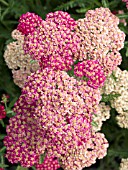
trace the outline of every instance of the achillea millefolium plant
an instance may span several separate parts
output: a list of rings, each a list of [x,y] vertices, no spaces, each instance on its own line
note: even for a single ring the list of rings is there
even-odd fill
[[[57,170],[61,169],[68,170],[96,169],[103,170],[127,170],[128,168],[128,129],[128,58],[128,45],[127,36],[128,32],[127,27],[128,17],[127,8],[128,2],[124,0],[114,1],[116,0],[92,0],[88,1],[84,0],[58,1],[26,1],[17,2],[14,0],[9,1],[1,0],[1,7],[0,25],[1,49],[0,72],[1,77],[0,82],[1,93],[0,114],[0,170],[26,170],[30,169],[39,170]]]

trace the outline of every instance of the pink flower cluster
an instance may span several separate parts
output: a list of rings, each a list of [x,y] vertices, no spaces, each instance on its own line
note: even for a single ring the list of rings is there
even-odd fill
[[[119,20],[116,16],[112,14],[110,10],[107,8],[99,7],[101,8],[97,8],[94,10],[90,10],[86,13],[86,17],[77,21],[77,28],[76,26],[75,33],[76,31],[78,37],[80,37],[81,43],[80,41],[78,50],[79,49],[75,54],[75,60],[78,59],[79,61],[83,61],[89,59],[98,60],[100,65],[103,67],[106,76],[112,72],[117,66],[118,65],[120,65],[122,60],[119,50],[123,48],[124,44],[125,35],[123,31],[122,31],[118,28]]]
[[[22,94],[14,106],[14,110],[17,114],[9,120],[9,124],[7,127],[7,135],[5,138],[4,143],[7,149],[7,153],[6,156],[11,163],[15,163],[20,162],[23,167],[30,167],[39,164],[39,159],[40,155],[46,153],[48,157],[54,157],[58,158],[62,162],[62,166],[66,169],[71,169],[68,167],[72,165],[72,169],[78,169],[89,166],[96,161],[97,158],[101,158],[106,155],[108,144],[105,138],[102,134],[98,133],[92,133],[91,122],[92,124],[92,113],[97,113],[97,109],[99,102],[101,98],[100,93],[98,89],[94,89],[88,86],[86,81],[78,81],[72,77],[69,77],[67,73],[63,71],[55,71],[49,68],[45,68],[44,70],[39,70],[35,73],[32,73],[28,78],[27,82],[22,90]],[[68,164],[68,159],[71,159],[71,165]],[[100,137],[100,143],[97,139],[97,135]],[[84,153],[81,159],[81,152]],[[86,156],[85,151],[86,151],[88,156]],[[76,155],[75,157],[72,155]]]
[[[56,169],[60,168],[60,166],[58,162],[57,158],[56,158],[52,156],[51,157],[45,156],[45,158],[42,164],[37,164],[36,166],[36,170],[58,170]]]
[[[119,51],[123,47],[125,36],[123,32],[118,28],[119,20],[116,16],[112,14],[108,8],[101,7],[94,10],[90,10],[86,13],[86,17],[77,21],[70,17],[68,13],[60,11],[48,14],[45,20],[43,20],[38,16],[32,13],[27,13],[22,15],[19,21],[20,22],[17,29],[24,34],[24,42],[23,46],[25,53],[30,55],[35,60],[39,61],[41,69],[31,74],[28,78],[22,90],[22,93],[15,105],[13,110],[18,114],[9,120],[9,124],[7,127],[7,135],[5,138],[4,143],[7,149],[7,153],[6,156],[11,163],[15,163],[20,162],[23,167],[30,167],[34,165],[39,169],[49,169],[54,170],[59,167],[58,160],[59,158],[62,167],[66,170],[80,170],[95,163],[97,158],[100,159],[106,155],[108,143],[103,134],[95,132],[92,127],[93,115],[99,113],[99,103],[101,99],[100,92],[98,88],[103,86],[107,75],[111,73],[122,61]],[[46,153],[46,156],[43,163],[39,165],[39,156]],[[68,74],[74,69],[75,76],[71,78]],[[69,71],[67,75],[66,71]]]
[[[126,6],[128,10],[128,0],[123,0],[121,1],[126,2]]]
[[[6,113],[5,108],[3,105],[0,105],[0,120],[6,117]]]
[[[104,74],[104,72],[102,68],[98,62],[97,60],[85,60],[87,61],[79,62],[79,63],[75,65],[74,70],[74,74],[77,76],[82,77],[84,76],[88,78],[89,80],[87,81],[88,85],[94,88],[96,88],[100,87],[104,85],[104,82],[106,78]]]
[[[21,18],[23,18],[21,15],[20,24],[18,25],[18,29],[21,30],[23,29],[22,33],[28,32],[30,33],[25,36],[24,47],[25,53],[31,55],[33,59],[41,61],[40,62],[40,66],[43,68],[50,67],[57,70],[69,70],[71,69],[71,65],[73,65],[73,56],[74,54],[77,50],[77,46],[79,42],[79,37],[77,37],[75,32],[73,32],[74,29],[76,25],[76,21],[70,17],[68,13],[60,11],[56,11],[58,12],[48,14],[45,21],[40,22],[40,18],[38,24],[34,22],[34,27],[33,24],[30,24],[32,22],[28,22],[30,29],[32,25],[32,31],[27,31],[27,29],[22,28],[22,24],[24,24],[24,20]],[[35,18],[36,15],[32,15],[34,18],[29,19],[33,21],[35,21]],[[24,15],[27,17],[27,14]]]
[[[27,12],[27,13],[22,15],[19,20],[19,24],[17,28],[17,29],[23,33],[24,35],[28,35],[30,33],[34,32],[37,27],[39,27],[40,23],[41,25],[42,19],[42,18],[37,15],[36,15],[33,13]]]

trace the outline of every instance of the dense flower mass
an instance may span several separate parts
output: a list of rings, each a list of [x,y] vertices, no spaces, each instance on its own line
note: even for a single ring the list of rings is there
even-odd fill
[[[97,8],[94,10],[90,10],[86,13],[86,17],[83,19],[79,19],[77,22],[77,27],[75,31],[80,39],[81,41],[79,44],[79,49],[75,54],[75,59],[77,59],[81,61],[88,59],[98,60],[100,64],[103,68],[106,75],[112,72],[117,66],[121,64],[122,59],[120,54],[119,51],[124,45],[125,34],[118,28],[119,20],[116,16],[112,14],[108,8],[106,8],[100,7],[102,8]]]
[[[104,85],[104,82],[106,78],[105,79],[104,73],[102,68],[99,64],[98,61],[94,60],[88,60],[81,62],[75,65],[74,70],[74,74],[77,76],[82,77],[84,76],[88,78],[89,79],[88,81],[88,85],[94,88],[96,88],[100,87]]]
[[[119,96],[113,100],[110,101],[112,107],[116,109],[119,114],[117,117],[118,124],[123,128],[124,126],[124,128],[128,128],[128,73],[125,69],[123,72],[120,68],[117,68],[111,76],[106,80],[105,85],[102,90],[102,93],[107,94],[116,93],[114,94],[119,94]]]
[[[22,33],[17,30],[14,30],[12,33],[12,38],[16,40],[17,41],[12,42],[7,45],[7,49],[5,51],[4,56],[6,63],[11,70],[12,68],[13,77],[15,84],[22,88],[23,87],[28,75],[30,75],[32,71],[33,72],[37,70],[38,70],[39,66],[38,62],[31,63],[31,59],[32,60],[29,54],[25,54],[23,48],[24,39],[24,35],[20,34]]]
[[[25,35],[24,49],[26,54],[30,54],[33,58],[40,61],[40,65],[42,68],[49,67],[50,67],[57,70],[69,70],[71,69],[71,65],[73,65],[73,54],[77,51],[77,47],[79,42],[79,39],[73,31],[76,25],[76,21],[70,17],[68,13],[60,11],[56,11],[58,12],[48,14],[46,20],[41,22],[41,23],[38,28],[37,28],[31,33],[26,36]]]
[[[5,138],[4,143],[7,148],[7,152],[6,156],[11,163],[15,163],[20,162],[22,166],[29,167],[35,164],[38,164],[39,156],[45,152],[47,152],[47,156],[51,157],[52,156],[60,159],[63,166],[67,169],[72,166],[74,168],[79,169],[86,166],[87,167],[94,163],[97,158],[101,158],[106,155],[106,152],[108,145],[107,141],[102,134],[98,133],[92,133],[91,126],[92,118],[92,114],[97,113],[98,109],[98,105],[101,98],[99,90],[89,87],[85,81],[78,81],[72,77],[69,77],[67,73],[63,71],[55,71],[49,68],[43,70],[39,70],[35,73],[32,73],[28,78],[27,82],[22,90],[22,94],[18,100],[15,105],[14,110],[18,114],[10,119],[10,123],[7,127],[7,135]],[[81,159],[80,152],[84,153],[83,157]],[[84,152],[86,150],[88,156],[87,157]],[[71,162],[66,160],[71,159]],[[72,165],[67,163],[72,162]],[[74,153],[75,157],[72,157]],[[84,159],[84,162],[81,160]],[[91,151],[89,150],[91,147]]]
[[[71,154],[67,154],[66,156],[62,158],[62,167],[66,170],[82,170],[82,168],[91,166],[92,164],[96,163],[96,159],[102,159],[106,154],[107,149],[108,147],[108,143],[104,136],[105,135],[101,133],[97,133],[92,135],[92,139],[91,137],[86,143],[81,146],[79,146],[75,147],[73,152]]]
[[[5,108],[3,105],[0,105],[0,120],[6,117],[6,113]]]
[[[17,28],[19,31],[23,33],[23,35],[26,35],[35,31],[35,29],[37,29],[41,23],[42,22],[42,18],[37,15],[36,15],[33,13],[27,12],[27,13],[22,15],[19,20],[19,24]]]

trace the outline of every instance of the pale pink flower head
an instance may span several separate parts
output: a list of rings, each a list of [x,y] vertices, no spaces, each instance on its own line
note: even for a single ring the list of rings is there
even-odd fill
[[[121,55],[119,54],[119,50],[123,48],[124,46],[125,35],[123,31],[120,30],[118,26],[119,22],[119,18],[112,14],[110,10],[107,8],[99,7],[101,8],[97,8],[94,10],[88,10],[86,14],[85,18],[77,20],[77,26],[75,29],[75,31],[80,40],[78,51],[74,54],[74,60],[78,59],[79,61],[83,61],[88,59],[97,60],[104,70],[105,75],[111,74],[114,69],[121,63]],[[109,57],[109,62],[108,60]]]

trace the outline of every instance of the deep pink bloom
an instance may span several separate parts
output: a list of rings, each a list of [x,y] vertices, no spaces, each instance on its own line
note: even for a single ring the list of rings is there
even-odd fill
[[[5,108],[3,105],[0,105],[0,120],[6,117],[6,113]]]
[[[19,24],[17,28],[17,29],[23,33],[24,35],[28,35],[30,33],[34,32],[36,28],[40,26],[38,25],[40,25],[42,21],[41,17],[39,17],[39,16],[34,14],[34,13],[27,12],[27,13],[22,15],[19,20]]]
[[[72,18],[70,16],[67,12],[60,11],[56,11],[56,12],[48,14],[45,21],[41,20],[40,17],[32,13],[27,13],[22,15],[19,21],[21,21],[20,22],[17,29],[27,36],[25,36],[24,46],[24,50],[26,54],[30,54],[30,55],[34,60],[38,60],[40,63],[40,67],[43,68],[50,67],[56,70],[70,70],[74,62],[73,57],[74,53],[76,53],[78,49],[79,38],[74,31],[76,25],[76,21]]]
[[[14,111],[17,115],[9,119],[9,124],[6,129],[7,135],[4,140],[4,143],[7,149],[6,157],[11,163],[15,163],[20,162],[22,166],[26,167],[30,167],[38,163],[39,156],[45,152],[50,156],[54,156],[60,158],[67,154],[67,152],[72,152],[78,146],[82,146],[90,139],[91,135],[91,131],[92,113],[97,113],[97,109],[99,102],[101,98],[100,93],[98,89],[94,89],[88,86],[86,81],[78,81],[74,78],[69,76],[66,72],[62,71],[55,71],[49,68],[45,68],[34,73],[29,76],[23,89],[20,97],[14,106]]]
[[[87,79],[88,77],[88,82],[87,80],[88,85],[94,88],[102,87],[104,84],[104,82],[106,78],[104,74],[103,68],[100,65],[97,60],[85,60],[87,61],[79,62],[79,63],[75,65],[74,72],[75,75],[80,77],[84,77],[84,75]]]

